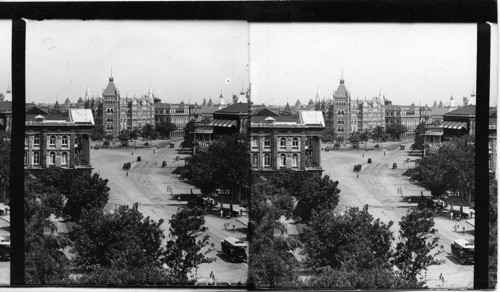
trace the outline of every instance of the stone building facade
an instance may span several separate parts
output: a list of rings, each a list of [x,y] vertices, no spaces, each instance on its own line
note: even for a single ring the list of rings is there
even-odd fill
[[[92,114],[89,109],[70,109],[67,118],[60,115],[42,115],[40,114],[35,116],[27,114],[25,126],[25,140],[24,167],[26,170],[34,172],[53,167],[59,167],[67,169],[77,169],[90,172],[92,168],[90,161],[90,133],[95,126]]]

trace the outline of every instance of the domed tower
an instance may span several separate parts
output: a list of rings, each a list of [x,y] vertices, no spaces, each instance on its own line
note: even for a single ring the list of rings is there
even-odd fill
[[[222,94],[222,89],[219,97],[219,110],[226,107],[226,105],[227,107],[226,102]]]

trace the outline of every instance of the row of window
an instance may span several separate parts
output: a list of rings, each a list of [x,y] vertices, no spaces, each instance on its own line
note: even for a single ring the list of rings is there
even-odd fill
[[[61,143],[62,147],[67,147],[68,145],[69,138],[66,135],[61,137]],[[56,136],[52,135],[49,138],[49,146],[55,147],[56,141]],[[40,144],[40,137],[38,136],[34,136],[33,142],[33,146],[39,146]],[[28,139],[29,138],[25,137],[25,146],[29,145],[28,144]]]
[[[283,137],[279,139],[279,145],[281,149],[285,149],[287,140],[287,139]],[[264,138],[264,149],[270,149],[271,145],[271,141],[270,138]],[[259,139],[257,138],[253,138],[251,142],[251,147],[254,148],[258,148],[259,144]],[[297,138],[293,138],[292,141],[292,148],[297,149],[298,149],[299,145],[299,139]]]
[[[263,166],[266,167],[270,167],[271,165],[271,157],[270,153],[264,153],[263,158]],[[286,154],[281,154],[279,157],[279,167],[285,167],[286,165],[286,158],[287,158]],[[253,153],[255,154],[252,154],[252,167],[258,167],[259,158],[257,153]],[[292,157],[292,167],[298,167],[299,155],[297,154],[293,154]]]
[[[38,151],[33,151],[32,158],[32,164],[35,165],[39,165],[40,163],[40,152]],[[66,152],[62,152],[61,157],[61,165],[67,165],[69,160],[69,154]],[[54,152],[50,152],[49,155],[49,165],[55,165],[56,163],[56,153]],[[28,165],[28,154],[26,151],[24,154],[24,165]]]
[[[113,111],[114,113],[113,108],[107,108],[106,111],[106,113],[113,113]]]

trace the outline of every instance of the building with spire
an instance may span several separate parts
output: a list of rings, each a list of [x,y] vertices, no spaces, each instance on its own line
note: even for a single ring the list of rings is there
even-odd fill
[[[348,138],[350,133],[351,127],[351,116],[350,112],[351,106],[351,97],[345,85],[345,82],[342,75],[339,85],[337,89],[333,95],[333,105],[332,126],[337,136],[346,139]]]

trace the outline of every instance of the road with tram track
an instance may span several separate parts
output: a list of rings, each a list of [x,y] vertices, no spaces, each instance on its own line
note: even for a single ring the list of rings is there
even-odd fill
[[[102,149],[97,150],[92,149],[91,158],[95,173],[99,173],[102,178],[107,179],[110,190],[110,197],[106,209],[113,209],[120,205],[131,205],[137,202],[139,210],[145,215],[156,221],[164,219],[163,228],[168,239],[169,218],[186,202],[176,200],[171,194],[190,194],[192,189],[195,194],[200,192],[191,186],[179,180],[177,175],[171,173],[177,166],[184,165],[184,160],[173,161],[178,155],[181,159],[189,155],[178,154],[176,149],[181,142],[177,142],[175,148],[168,148],[168,142],[162,142],[154,141],[151,148],[136,149],[132,148]],[[205,216],[206,224],[208,228],[207,234],[210,235],[210,243],[214,245],[214,249],[208,256],[215,258],[215,262],[208,264],[202,264],[197,271],[193,271],[194,277],[202,284],[209,282],[209,275],[213,271],[217,282],[221,284],[228,283],[235,284],[239,282],[246,283],[248,270],[247,263],[233,263],[220,252],[220,240],[231,235],[240,238],[246,238],[246,217],[237,220],[231,219],[231,230],[224,230],[223,224],[224,220],[215,214]],[[131,162],[131,168],[128,172],[121,167],[126,162]],[[161,167],[163,161],[167,161],[167,167]],[[235,233],[232,232],[232,224],[235,224]],[[141,161],[137,163],[137,156],[141,156]]]

